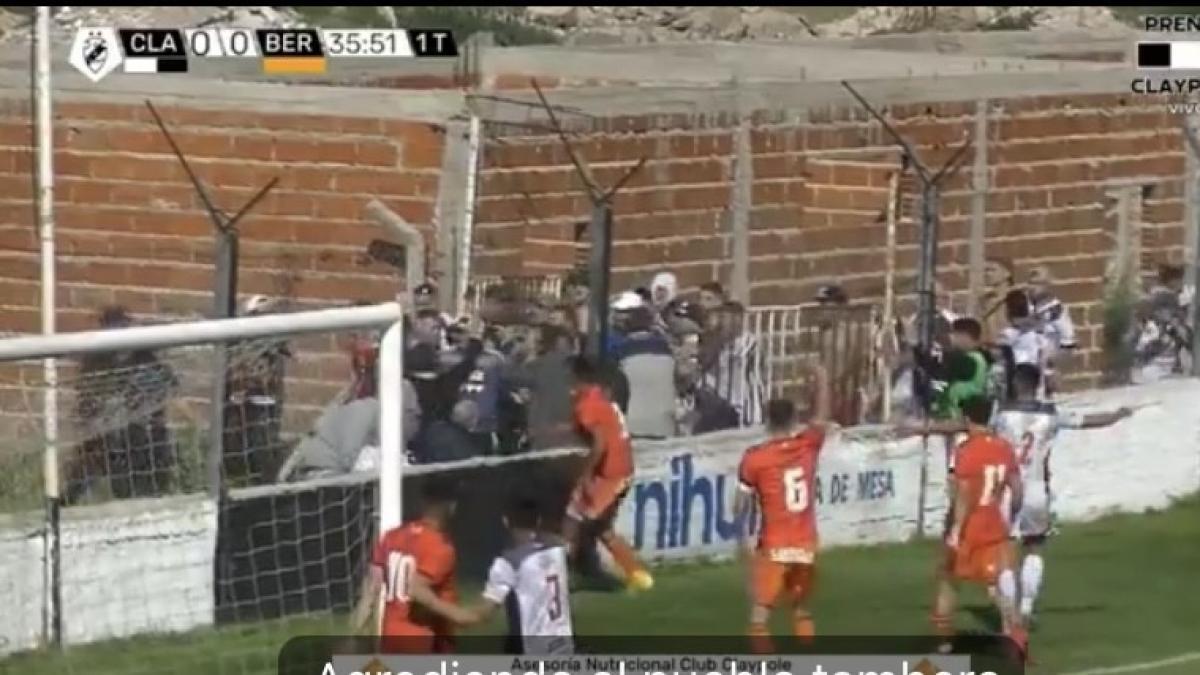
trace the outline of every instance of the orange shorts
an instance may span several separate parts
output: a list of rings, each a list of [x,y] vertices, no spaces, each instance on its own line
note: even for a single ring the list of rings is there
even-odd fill
[[[575,520],[598,522],[610,521],[615,518],[620,503],[629,488],[630,480],[626,478],[617,479],[593,476],[582,483],[572,494],[568,506],[567,515]]]
[[[810,595],[815,579],[815,563],[781,562],[774,559],[768,551],[761,550],[756,553],[753,561],[751,584],[754,604],[772,608],[780,599],[790,603],[805,602]]]
[[[961,543],[958,549],[953,552],[951,571],[954,577],[959,580],[989,585],[995,584],[1000,572],[1012,566],[1013,559],[1011,542],[1004,540],[1003,541],[980,544]]]

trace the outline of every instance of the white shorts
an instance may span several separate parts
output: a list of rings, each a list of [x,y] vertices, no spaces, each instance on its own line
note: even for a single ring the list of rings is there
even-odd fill
[[[1054,521],[1051,496],[1047,487],[1044,483],[1026,485],[1022,507],[1012,524],[1012,535],[1014,539],[1037,538],[1049,536],[1054,528]]]

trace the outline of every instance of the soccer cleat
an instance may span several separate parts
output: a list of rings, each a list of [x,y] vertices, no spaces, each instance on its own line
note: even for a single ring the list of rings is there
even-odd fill
[[[654,584],[654,579],[646,570],[637,570],[631,573],[627,581],[627,586],[630,590],[639,592],[643,591],[647,591],[653,588]]]

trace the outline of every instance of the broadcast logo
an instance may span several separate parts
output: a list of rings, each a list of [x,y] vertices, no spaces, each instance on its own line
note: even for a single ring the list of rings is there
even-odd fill
[[[118,67],[122,60],[122,53],[115,31],[111,28],[80,28],[71,47],[69,63],[93,82],[98,82]]]

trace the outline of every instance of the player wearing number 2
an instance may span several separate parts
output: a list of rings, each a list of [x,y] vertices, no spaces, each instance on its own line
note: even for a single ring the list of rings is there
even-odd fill
[[[1043,549],[1046,539],[1053,531],[1053,497],[1050,481],[1050,465],[1052,448],[1059,429],[1064,428],[1082,429],[1109,426],[1131,414],[1129,409],[1121,408],[1111,412],[1080,415],[1057,409],[1053,403],[1039,400],[1043,377],[1041,369],[1031,364],[1020,364],[1015,367],[1013,376],[1014,400],[1001,406],[993,423],[996,433],[1011,443],[1017,449],[1024,489],[1023,504],[1013,523],[1013,537],[1020,541],[1023,554],[1019,570],[1021,591],[1020,609],[1024,622],[1031,620],[1036,600],[1040,590],[1044,572]]]
[[[576,360],[574,368],[575,384],[575,422],[590,441],[591,452],[572,493],[564,522],[564,534],[573,553],[578,553],[583,537],[597,537],[624,573],[628,587],[633,590],[649,590],[654,580],[638,559],[632,547],[613,528],[618,509],[630,486],[633,475],[632,446],[623,415],[604,386],[604,376],[594,364],[582,357]]]
[[[450,653],[453,649],[453,624],[467,624],[476,620],[473,613],[456,605],[455,573],[456,553],[445,529],[454,509],[455,499],[452,485],[432,478],[424,487],[421,518],[384,533],[372,554],[370,571],[352,619],[352,629],[359,634],[366,628],[382,590],[384,605],[381,627],[381,651],[397,653]]]
[[[1016,608],[1015,550],[1009,537],[1009,519],[1004,512],[1004,505],[1008,503],[1013,513],[1020,511],[1023,494],[1019,465],[1014,448],[1009,442],[991,432],[989,425],[993,405],[987,398],[975,397],[962,402],[961,410],[967,424],[967,438],[956,448],[953,521],[946,539],[945,574],[939,575],[933,620],[938,635],[947,639],[953,636],[952,616],[955,609],[957,581],[967,581],[995,587],[1005,633],[1024,651],[1026,647],[1025,631]]]
[[[782,599],[792,607],[793,632],[803,639],[812,639],[816,629],[806,603],[813,586],[818,539],[814,499],[814,484],[820,452],[824,442],[830,411],[830,394],[827,372],[818,365],[813,370],[816,389],[813,413],[807,425],[799,432],[796,406],[791,400],[775,399],[768,402],[766,408],[768,440],[746,451],[739,468],[739,492],[735,505],[735,516],[740,528],[740,550],[751,559],[750,575],[751,609],[749,620],[749,632],[753,648],[760,652],[772,651],[767,624],[771,609]],[[755,497],[762,519],[760,535],[756,546],[749,541],[747,517]]]

